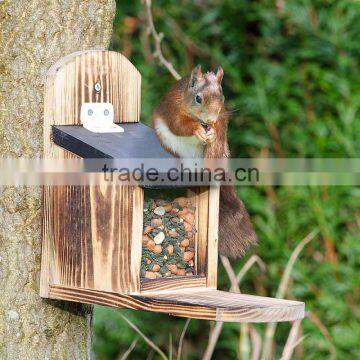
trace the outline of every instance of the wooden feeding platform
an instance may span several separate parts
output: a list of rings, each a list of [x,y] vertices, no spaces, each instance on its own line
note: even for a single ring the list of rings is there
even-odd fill
[[[77,185],[45,186],[43,192],[43,240],[40,293],[42,297],[62,300],[171,314],[176,316],[233,322],[267,322],[296,320],[304,317],[304,304],[300,302],[225,292],[217,289],[219,188],[214,185],[179,189],[169,189],[165,199],[160,199],[163,190],[145,189],[141,183],[132,185],[110,184],[105,183],[83,186]],[[121,163],[121,159],[143,158],[176,160],[161,147],[153,130],[139,122],[141,76],[134,66],[120,53],[94,50],[76,53],[62,59],[49,70],[45,87],[44,148],[45,158],[115,159]],[[79,120],[82,103],[112,103],[114,108],[114,120],[124,128],[124,133],[94,133],[84,128]]]

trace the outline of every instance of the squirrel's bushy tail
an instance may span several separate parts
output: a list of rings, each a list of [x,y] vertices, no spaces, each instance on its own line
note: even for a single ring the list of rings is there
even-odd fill
[[[219,254],[230,257],[240,257],[244,256],[249,247],[257,242],[257,237],[250,220],[250,218],[244,204],[238,197],[233,186],[221,186],[220,189],[219,225]]]

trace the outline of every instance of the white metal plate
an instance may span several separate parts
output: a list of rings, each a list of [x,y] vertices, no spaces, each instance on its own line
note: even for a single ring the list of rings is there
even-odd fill
[[[121,133],[125,130],[120,126],[114,123],[114,109],[112,103],[83,103],[81,107],[80,118],[83,127],[90,131],[97,133]]]

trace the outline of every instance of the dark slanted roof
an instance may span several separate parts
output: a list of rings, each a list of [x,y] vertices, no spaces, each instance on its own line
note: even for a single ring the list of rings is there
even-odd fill
[[[175,157],[162,148],[153,129],[141,123],[124,123],[120,125],[124,128],[124,133],[94,133],[84,128],[80,125],[55,125],[52,127],[53,141],[55,144],[85,159],[96,158],[108,158],[112,159],[131,158],[173,158]]]
[[[155,167],[159,174],[158,180],[155,182],[146,179],[138,181],[142,187],[155,188],[168,188],[179,187],[182,185],[169,183],[166,174],[167,170],[171,168],[179,168],[178,159],[164,149],[161,145],[153,129],[141,123],[124,123],[120,126],[124,128],[124,133],[95,133],[90,131],[79,125],[52,125],[52,139],[55,144],[77,155],[86,160],[83,164],[85,172],[100,172],[105,163],[108,168],[124,169],[124,167],[130,171],[140,168],[141,173],[146,173],[146,169]],[[145,162],[145,168],[139,167]],[[162,163],[160,159],[166,159]],[[89,159],[99,159],[96,161]]]

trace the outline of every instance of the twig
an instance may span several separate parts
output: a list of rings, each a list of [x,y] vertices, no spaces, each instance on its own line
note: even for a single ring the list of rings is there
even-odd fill
[[[121,360],[126,360],[131,353],[135,347],[138,341],[139,337],[136,337],[124,354],[118,359]]]
[[[261,271],[264,272],[266,271],[266,266],[262,259],[257,255],[255,254],[253,255],[252,255],[241,269],[237,275],[236,278],[237,283],[240,284],[242,280],[245,275],[256,262],[259,266]]]
[[[308,335],[305,335],[301,337],[294,343],[293,347],[294,349],[303,342],[304,339],[308,337]],[[279,359],[282,360],[283,360],[283,358]]]
[[[252,345],[252,349],[251,360],[259,360],[261,355],[262,340],[261,337],[258,332],[254,329],[253,325],[250,325],[250,337]]]
[[[249,329],[248,324],[240,324],[240,333],[238,347],[241,359],[248,359],[250,351],[249,346]],[[223,265],[227,273],[229,279],[231,283],[230,291],[232,291],[240,294],[241,293],[239,285],[237,281],[237,277],[234,271],[228,258],[221,255],[220,258]]]
[[[127,322],[129,326],[139,334],[151,348],[155,350],[164,360],[167,360],[167,358],[164,352],[153,342],[144,334],[143,334],[139,328],[123,315],[121,314],[119,315]]]
[[[299,255],[303,249],[309,242],[315,238],[319,231],[318,229],[315,229],[305,237],[296,247],[294,251],[293,251],[287,264],[278,289],[276,296],[278,298],[283,298],[288,287],[291,274],[294,265]]]
[[[328,340],[330,347],[329,351],[330,351],[332,359],[336,359],[336,349],[333,343],[333,340],[328,330],[317,315],[313,312],[306,312],[305,316],[316,326],[327,340]]]
[[[176,38],[180,41],[193,53],[199,56],[203,56],[211,57],[212,55],[211,50],[203,44],[200,45],[202,46],[197,45],[182,29],[176,22],[173,18],[167,16],[165,20],[172,29]]]
[[[293,322],[293,323],[290,330],[285,346],[283,350],[281,360],[290,360],[292,356],[293,352],[295,348],[295,344],[297,344],[297,341],[299,337],[299,333],[301,322],[301,320],[297,320]]]
[[[319,231],[318,229],[315,229],[305,237],[296,247],[292,253],[289,259],[284,272],[282,276],[278,290],[276,294],[276,298],[283,298],[286,293],[289,283],[291,272],[296,261],[300,253],[303,249],[309,242],[315,238]],[[262,360],[269,359],[271,356],[273,339],[277,325],[277,323],[269,323],[266,328],[265,335],[265,339],[262,354]]]
[[[228,258],[222,255],[220,255],[220,257],[222,264],[224,267],[227,273],[229,279],[231,283],[231,286],[230,291],[241,293],[237,280],[237,277],[234,271]]]
[[[237,293],[241,293],[240,288],[237,280],[242,278],[249,270],[254,263],[258,263],[261,269],[264,269],[265,264],[263,262],[257,255],[253,255],[247,262],[237,275],[235,273],[228,258],[224,256],[220,256],[222,264],[226,271],[231,284],[230,290]],[[255,340],[254,341],[258,340],[256,344],[257,347],[260,341],[260,348],[261,346],[261,337],[254,328],[249,326],[249,324],[241,324],[240,329],[239,348],[241,352],[246,351],[248,354],[248,344],[246,350],[245,345],[249,343],[248,338],[249,334],[249,330]],[[223,324],[222,322],[216,322],[215,326],[209,337],[208,345],[204,354],[202,360],[207,360],[211,359],[214,350],[219,337],[222,330]],[[258,359],[259,355],[255,352],[255,358],[253,354],[252,359]],[[244,266],[247,268],[243,271]],[[261,350],[257,348],[258,352]]]
[[[209,341],[205,352],[202,358],[202,360],[211,360],[212,356],[213,353],[219,337],[221,333],[223,325],[223,322],[216,322],[215,326],[211,333],[209,337]]]
[[[249,328],[249,324],[245,323],[244,324],[240,324],[240,334],[238,343],[239,357],[242,360],[249,360],[250,358],[250,339],[249,332],[250,334]]]
[[[189,324],[191,320],[189,317],[186,321],[180,337],[179,342],[177,356],[177,360],[180,360],[181,358],[182,349],[183,343],[184,338]]]
[[[148,354],[146,358],[146,360],[152,360],[154,357],[154,353],[156,352],[152,349],[151,349]]]
[[[171,360],[172,360],[173,356],[173,348],[172,335],[173,334],[169,333],[169,354],[168,359]]]
[[[151,8],[151,0],[144,0],[146,14],[148,23],[149,31],[151,34],[154,40],[155,47],[155,51],[153,54],[154,57],[158,59],[161,64],[170,72],[173,77],[177,80],[181,79],[181,77],[179,73],[175,70],[171,62],[168,61],[164,56],[161,49],[161,42],[164,36],[163,33],[157,33],[154,23]]]

